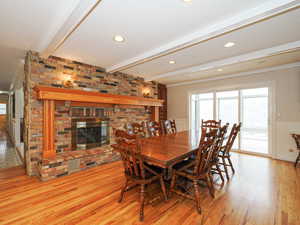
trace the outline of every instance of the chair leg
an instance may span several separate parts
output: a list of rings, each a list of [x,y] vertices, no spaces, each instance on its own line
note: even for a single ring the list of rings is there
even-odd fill
[[[226,176],[227,179],[229,180],[230,179],[229,176],[226,164],[225,158],[223,156],[222,159],[224,169]]]
[[[126,178],[125,184],[123,188],[122,187],[120,197],[118,202],[121,203],[124,197],[125,192],[128,184],[128,179]]]
[[[143,221],[144,217],[144,209],[145,193],[145,184],[141,184],[140,199],[140,221]]]
[[[219,165],[217,164],[216,163],[216,168],[217,170],[219,175],[220,175],[222,182],[223,184],[224,182],[224,178],[221,170]]]
[[[230,156],[228,158],[229,163],[233,173],[235,173],[235,170],[232,163]]]
[[[161,187],[165,200],[167,200],[168,199],[165,185],[164,180],[163,182],[163,177],[160,178],[160,183]]]
[[[198,181],[196,180],[194,180],[193,183],[194,190],[195,194],[195,198],[197,211],[200,215],[201,213],[200,198],[200,190],[198,185]]]
[[[295,167],[297,167],[297,165],[300,160],[300,151],[298,155],[298,156],[295,162]]]
[[[212,178],[210,174],[207,174],[206,178],[206,182],[208,186],[210,194],[214,199],[215,196],[215,191]]]

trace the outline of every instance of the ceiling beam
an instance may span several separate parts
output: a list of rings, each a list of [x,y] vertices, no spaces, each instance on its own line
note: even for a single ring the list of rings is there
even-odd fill
[[[167,85],[168,88],[172,87],[188,85],[199,83],[207,82],[212,81],[227,79],[232,78],[244,76],[255,75],[261,73],[270,72],[280,70],[293,68],[298,67],[300,67],[300,62],[295,62],[297,63],[292,63],[283,65],[265,68],[263,69],[255,70],[244,72],[229,75],[225,75],[211,78],[194,80],[190,81],[181,82]]]
[[[135,66],[158,58],[162,57],[193,46],[219,36],[258,22],[262,20],[266,19],[295,8],[300,7],[300,3],[299,0],[273,0],[266,3],[255,8],[253,8],[236,16],[222,22],[190,34],[183,37],[160,47],[147,52],[137,56],[114,65],[106,69],[108,72],[112,72],[121,71]]]
[[[273,47],[252,52],[245,54],[232,57],[199,65],[182,69],[177,70],[175,71],[157,75],[151,77],[147,79],[145,81],[158,80],[162,78],[163,78],[175,76],[183,74],[185,75],[217,68],[234,64],[262,58],[265,57],[276,55],[293,51],[300,49],[300,41],[295,41],[297,42],[293,42]]]
[[[60,47],[64,44],[64,43],[71,35],[84,21],[92,12],[98,5],[101,1],[102,0],[79,0],[68,15],[65,16],[66,19],[61,23],[53,33],[53,35],[48,37],[44,42],[43,46],[41,48],[41,56],[46,58],[50,56],[52,54]]]

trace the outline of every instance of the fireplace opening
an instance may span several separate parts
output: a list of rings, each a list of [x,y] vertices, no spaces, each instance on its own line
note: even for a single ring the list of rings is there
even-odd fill
[[[89,116],[77,118],[72,117],[72,150],[80,150],[89,149],[105,145],[107,145],[110,143],[109,136],[109,119],[104,117],[88,117],[92,115],[89,114]],[[89,111],[85,109],[84,111]],[[86,116],[84,115],[80,114],[82,115],[80,116]]]

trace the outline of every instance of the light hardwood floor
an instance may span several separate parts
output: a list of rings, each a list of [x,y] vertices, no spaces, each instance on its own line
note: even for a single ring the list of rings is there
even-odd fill
[[[174,194],[167,202],[155,201],[145,207],[145,220],[142,224],[138,220],[138,214],[139,206],[138,202],[139,196],[135,189],[131,190],[125,194],[125,198],[122,203],[118,203],[119,191],[124,181],[121,162],[108,164],[47,182],[40,182],[37,178],[29,177],[21,174],[14,177],[0,176],[0,224],[48,224],[71,224],[84,224],[91,225],[108,224],[112,225],[121,224],[141,224],[180,225],[184,224],[223,225],[300,225],[300,168],[296,169],[290,163],[246,155],[234,154],[233,159],[236,170],[236,174],[222,188],[217,184],[218,191],[215,200],[211,198],[206,189],[201,191],[203,214],[198,216],[193,201],[184,199]]]

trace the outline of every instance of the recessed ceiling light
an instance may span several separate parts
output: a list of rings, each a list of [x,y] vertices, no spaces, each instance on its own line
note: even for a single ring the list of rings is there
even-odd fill
[[[231,47],[232,47],[236,44],[233,42],[229,42],[225,44],[224,47],[228,48]]]
[[[216,70],[220,72],[224,70],[220,68],[221,69],[218,69]]]
[[[115,35],[114,37],[114,41],[119,42],[124,42],[124,38],[120,35]]]
[[[170,62],[169,60],[169,64],[175,64],[175,61],[171,60]]]
[[[191,3],[193,1],[191,0],[182,0],[187,3]]]

